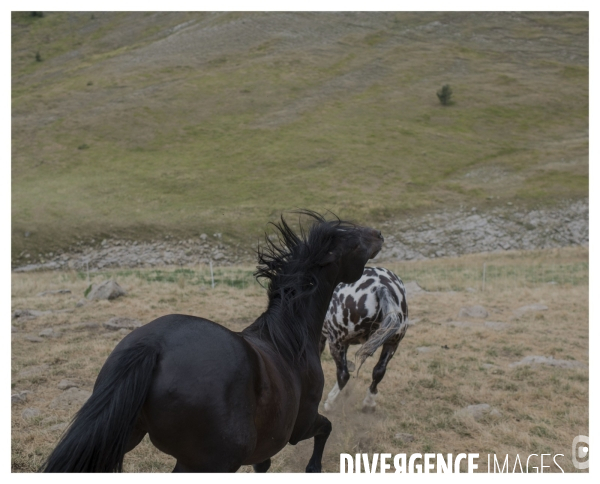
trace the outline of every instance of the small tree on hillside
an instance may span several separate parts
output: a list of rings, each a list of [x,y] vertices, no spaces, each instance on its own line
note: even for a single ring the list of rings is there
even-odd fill
[[[449,84],[445,84],[437,93],[437,96],[441,104],[445,106],[451,104],[451,101],[452,91]]]

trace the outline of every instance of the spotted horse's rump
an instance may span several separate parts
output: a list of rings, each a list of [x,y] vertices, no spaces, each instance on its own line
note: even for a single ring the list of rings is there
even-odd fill
[[[335,290],[324,323],[320,348],[322,354],[327,340],[337,369],[337,381],[327,398],[324,405],[325,411],[330,411],[337,397],[348,381],[350,376],[348,371],[347,352],[349,345],[363,344],[356,354],[360,365],[382,345],[382,350],[379,360],[373,370],[371,384],[363,401],[363,411],[374,411],[376,404],[377,386],[381,381],[386,371],[387,366],[406,332],[408,320],[408,311],[404,284],[399,277],[388,269],[377,267],[366,267],[361,278],[353,284],[338,284]]]

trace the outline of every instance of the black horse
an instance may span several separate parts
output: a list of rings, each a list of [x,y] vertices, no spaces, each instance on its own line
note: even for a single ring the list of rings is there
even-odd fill
[[[211,321],[193,316],[171,315],[161,317],[132,332],[119,343],[106,361],[97,378],[92,395],[75,416],[69,428],[42,467],[44,472],[121,472],[125,454],[138,445],[147,432],[156,448],[178,459],[173,472],[234,472],[242,465],[252,464],[256,472],[267,472],[271,458],[286,445],[314,437],[314,451],[305,471],[320,472],[323,450],[332,427],[330,421],[318,413],[324,382],[319,353],[319,343],[324,319],[335,287],[341,282],[350,283],[360,279],[367,260],[379,253],[383,240],[380,232],[339,220],[327,221],[315,212],[302,211],[315,219],[308,233],[294,234],[283,218],[277,225],[279,244],[266,240],[266,248],[258,253],[259,264],[254,276],[268,280],[268,308],[256,321],[239,334]]]

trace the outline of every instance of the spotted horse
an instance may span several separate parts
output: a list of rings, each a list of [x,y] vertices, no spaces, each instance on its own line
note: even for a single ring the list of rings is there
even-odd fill
[[[327,341],[337,369],[337,381],[324,403],[324,411],[332,410],[335,401],[350,378],[349,369],[354,370],[354,365],[347,362],[347,352],[349,345],[362,344],[355,356],[360,365],[382,345],[382,350],[379,360],[372,371],[372,382],[363,401],[363,411],[367,412],[374,411],[376,406],[377,387],[385,374],[387,366],[405,335],[408,324],[408,312],[405,287],[400,278],[390,270],[378,267],[366,267],[361,278],[356,282],[347,284],[343,283],[336,287],[325,319],[320,344],[321,355]]]

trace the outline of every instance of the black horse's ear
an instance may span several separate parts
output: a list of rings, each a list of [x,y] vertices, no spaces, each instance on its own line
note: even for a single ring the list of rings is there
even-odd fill
[[[332,250],[334,251],[329,251],[323,259],[319,262],[319,266],[324,266],[334,262],[339,258],[338,250]]]

